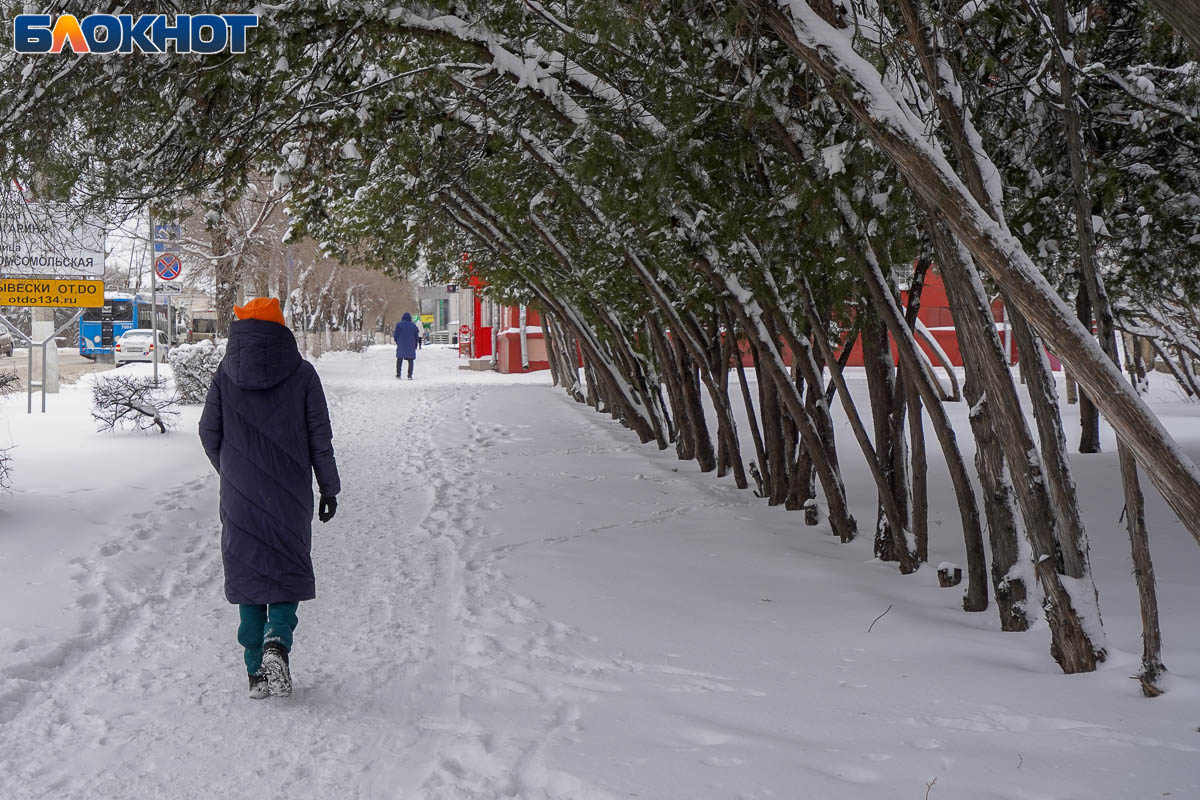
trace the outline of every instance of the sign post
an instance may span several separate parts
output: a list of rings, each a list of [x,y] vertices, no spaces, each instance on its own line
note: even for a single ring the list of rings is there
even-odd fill
[[[156,241],[154,249],[157,254],[151,278],[152,338],[155,354],[152,359],[153,379],[155,385],[159,383],[158,366],[160,356],[159,343],[157,338],[158,326],[157,283],[158,278],[168,281],[176,279],[181,274],[182,266],[179,256],[166,251],[166,242]],[[178,226],[160,225],[153,228],[155,240],[172,238],[178,231]],[[168,296],[168,311],[166,316],[170,321],[170,301]]]
[[[41,341],[36,341],[22,332],[6,318],[0,315],[0,320],[11,332],[26,342],[27,346],[28,369],[27,392],[27,413],[32,414],[32,403],[33,391],[36,387],[41,390],[41,409],[44,414],[46,410],[46,397],[48,385],[47,374],[48,362],[47,347],[53,346],[57,349],[57,336],[72,325],[79,321],[83,313],[82,307],[68,322],[51,332],[49,336]],[[33,380],[34,354],[34,349],[41,347],[41,380]],[[103,300],[103,290],[100,294]]]
[[[159,386],[157,341],[157,275],[159,271],[159,267],[157,259],[151,277],[151,305],[152,337],[152,351],[154,354],[151,360],[152,365],[153,385]]]

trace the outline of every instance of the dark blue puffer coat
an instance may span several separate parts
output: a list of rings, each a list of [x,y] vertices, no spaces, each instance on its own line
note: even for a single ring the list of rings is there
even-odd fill
[[[416,351],[421,334],[419,328],[413,321],[410,313],[405,312],[395,327],[393,337],[396,343],[396,358],[416,359]]]
[[[220,474],[220,510],[226,598],[236,604],[266,604],[314,599],[315,579],[310,555],[313,506],[312,482],[314,471],[321,495],[336,496],[341,488],[332,445],[332,431],[322,385],[313,366],[301,357],[291,330],[278,323],[256,319],[234,321],[226,352],[211,386],[198,428],[206,454]]]

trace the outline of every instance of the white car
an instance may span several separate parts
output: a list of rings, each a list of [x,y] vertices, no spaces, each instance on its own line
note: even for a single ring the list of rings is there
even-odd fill
[[[154,337],[155,331],[148,329],[132,329],[125,332],[116,342],[114,348],[114,364],[118,366],[124,363],[139,361],[144,362],[150,362],[156,360],[161,363],[166,362],[169,349],[166,331],[157,331],[157,345]]]

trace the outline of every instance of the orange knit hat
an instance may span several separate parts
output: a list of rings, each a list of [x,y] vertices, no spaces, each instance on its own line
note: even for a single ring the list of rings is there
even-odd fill
[[[256,319],[275,322],[281,325],[287,325],[277,298],[254,298],[242,306],[235,306],[234,311],[239,320]]]

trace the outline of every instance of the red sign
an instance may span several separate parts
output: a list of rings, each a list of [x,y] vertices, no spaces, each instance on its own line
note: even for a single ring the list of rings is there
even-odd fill
[[[464,324],[461,325],[459,330],[460,336],[464,337],[470,335],[471,331],[471,326]]]
[[[177,255],[170,253],[165,253],[157,258],[155,264],[155,271],[158,278],[169,281],[175,279],[180,275],[182,267],[181,261]]]

